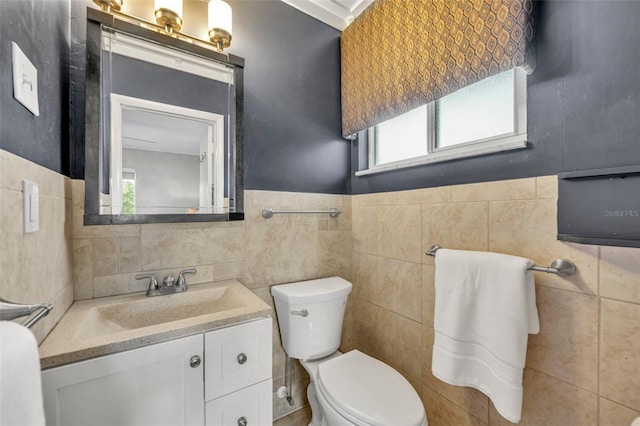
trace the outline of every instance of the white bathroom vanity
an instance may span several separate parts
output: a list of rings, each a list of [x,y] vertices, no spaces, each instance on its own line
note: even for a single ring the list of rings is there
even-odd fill
[[[139,295],[109,298],[77,303],[41,347],[43,368],[50,364],[42,373],[44,405],[47,424],[52,426],[123,425],[209,425],[272,425],[272,321],[269,307],[239,283],[232,282],[224,285],[196,286],[184,295],[150,298]],[[152,305],[182,304],[181,308],[195,315],[156,324],[146,324],[144,312],[153,317]],[[199,315],[202,302],[214,307],[218,303],[216,311]],[[170,319],[172,306],[162,306]],[[95,335],[88,335],[88,323]]]

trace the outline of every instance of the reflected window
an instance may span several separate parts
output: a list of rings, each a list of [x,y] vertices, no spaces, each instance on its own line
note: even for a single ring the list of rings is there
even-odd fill
[[[136,202],[135,192],[136,186],[136,178],[135,169],[123,168],[122,178],[122,214],[135,214],[136,210],[135,208]]]
[[[223,115],[115,94],[111,94],[111,151],[110,164],[112,176],[123,176],[123,180],[114,179],[110,184],[111,195],[113,202],[110,207],[112,214],[130,214],[131,209],[125,210],[124,169],[135,170],[135,214],[173,214],[222,212],[224,208],[224,145],[225,119]]]

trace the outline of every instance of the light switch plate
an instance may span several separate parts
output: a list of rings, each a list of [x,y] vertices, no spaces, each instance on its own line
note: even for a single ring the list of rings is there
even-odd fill
[[[37,183],[25,180],[23,180],[23,229],[24,233],[32,233],[39,230],[39,187]]]
[[[15,42],[12,42],[13,83],[14,93],[14,97],[36,116],[39,116],[38,92],[37,75],[37,70]]]

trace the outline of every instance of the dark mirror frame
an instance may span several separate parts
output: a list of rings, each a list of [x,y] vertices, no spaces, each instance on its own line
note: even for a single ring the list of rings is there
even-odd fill
[[[87,7],[86,53],[84,169],[85,189],[85,204],[84,225],[105,225],[157,223],[209,222],[244,220],[244,208],[243,191],[244,187],[243,168],[243,92],[244,86],[243,79],[244,59],[231,54],[222,54],[204,47],[192,44],[118,19],[113,15]],[[230,189],[229,198],[229,212],[218,214],[167,214],[117,215],[99,214],[99,159],[101,132],[100,128],[101,116],[101,39],[102,25],[126,33],[225,64],[234,68],[235,128],[235,144],[229,144],[236,147],[231,154],[229,184]]]

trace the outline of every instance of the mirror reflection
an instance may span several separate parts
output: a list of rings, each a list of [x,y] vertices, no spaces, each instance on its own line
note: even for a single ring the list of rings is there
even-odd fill
[[[230,162],[234,129],[233,68],[217,62],[108,29],[103,28],[102,39],[101,93],[103,117],[101,125],[102,139],[100,150],[100,214],[121,215],[222,213],[229,211],[229,193],[233,194],[232,180],[224,172],[231,169]]]
[[[111,114],[112,128],[122,129],[112,132],[111,175],[123,178],[111,181],[111,214],[174,214],[189,213],[205,212],[212,213],[218,206],[223,207],[224,166],[223,161],[224,117],[220,115],[112,94],[111,104],[116,113]]]

